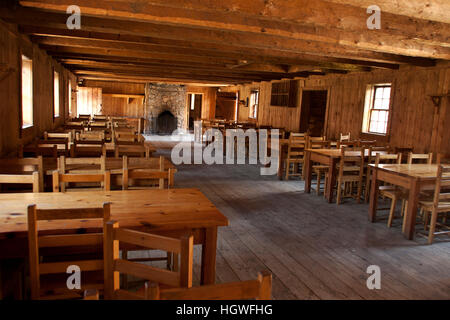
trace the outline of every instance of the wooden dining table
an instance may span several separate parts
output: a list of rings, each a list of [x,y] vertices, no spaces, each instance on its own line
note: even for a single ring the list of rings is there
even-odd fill
[[[329,203],[333,203],[334,190],[336,182],[337,171],[336,167],[342,155],[341,149],[306,149],[305,152],[304,164],[305,168],[305,192],[309,194],[311,190],[312,172],[312,167],[314,163],[318,163],[329,166],[329,176],[327,182],[327,186],[325,196]],[[346,151],[346,155],[354,157],[358,157],[361,153],[357,151]],[[371,156],[376,156],[377,153],[386,154],[386,151],[373,151]],[[365,158],[368,158],[369,154],[369,150],[365,148]]]
[[[28,258],[27,237],[27,205],[36,204],[38,208],[49,209],[101,207],[105,202],[111,202],[111,220],[117,221],[121,227],[173,237],[180,237],[188,233],[193,235],[195,244],[202,245],[201,268],[201,284],[213,284],[215,280],[215,274],[217,239],[217,232],[219,227],[228,225],[228,220],[207,198],[199,189],[166,189],[122,191],[106,191],[55,193],[28,193],[0,194],[0,263],[9,259]],[[101,221],[89,220],[73,220],[69,221],[53,220],[39,222],[39,234],[66,233],[80,233],[101,232]]]
[[[426,190],[434,190],[437,178],[438,165],[434,164],[382,164],[378,165],[370,164],[372,172],[372,176],[369,213],[369,219],[372,223],[376,221],[377,206],[379,189],[380,182],[384,182],[404,188],[409,191],[407,210],[405,214],[404,221],[402,228],[402,232],[406,238],[411,240],[414,239],[416,218],[419,200],[420,192]]]

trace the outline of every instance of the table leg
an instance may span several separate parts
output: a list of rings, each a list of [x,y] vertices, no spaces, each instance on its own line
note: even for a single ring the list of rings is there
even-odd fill
[[[419,182],[415,179],[411,179],[407,209],[404,219],[403,228],[403,232],[405,237],[410,240],[414,240],[415,226],[418,204],[420,189]]]
[[[279,149],[278,162],[278,170],[277,174],[280,181],[281,180],[283,179],[283,168],[285,160],[284,152],[284,148],[282,144],[280,143]]]
[[[311,152],[307,151],[306,152],[304,161],[305,169],[305,191],[306,193],[310,193],[311,189],[312,173],[312,169]]]
[[[369,220],[370,222],[374,222],[376,221],[376,217],[378,198],[379,186],[379,182],[377,179],[377,174],[378,170],[376,169],[372,169],[371,187],[370,194],[370,199],[369,216]]]
[[[205,285],[210,284],[215,284],[216,255],[217,243],[217,227],[210,227],[205,229],[205,238],[204,243],[202,246],[202,253],[201,276],[201,284]]]
[[[330,157],[329,169],[328,178],[327,190],[326,199],[327,197],[329,203],[333,202],[334,189],[336,182],[336,164],[338,160],[334,158]]]

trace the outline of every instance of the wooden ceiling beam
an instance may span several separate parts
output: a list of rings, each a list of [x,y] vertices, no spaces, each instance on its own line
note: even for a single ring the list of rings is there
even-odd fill
[[[435,22],[384,12],[380,30],[368,30],[366,23],[368,15],[363,7],[320,0],[312,1],[308,0],[286,1],[281,0],[261,1],[234,0],[225,2],[218,0],[204,0],[196,1],[180,0],[168,3],[164,0],[152,1],[148,3],[132,1],[78,0],[77,4],[85,14],[122,19],[132,19],[179,26],[251,33],[256,36],[262,34],[299,40],[324,42],[337,45],[402,55],[444,59],[449,59],[447,48],[449,41],[450,23]],[[28,0],[19,2],[25,6],[65,12],[72,0]]]
[[[358,71],[367,66],[377,68],[383,68],[394,69],[398,68],[398,64],[387,63],[369,62],[365,61],[317,56],[304,56],[302,57],[297,54],[273,49],[255,49],[243,47],[192,41],[159,39],[151,37],[95,32],[91,32],[80,30],[74,30],[50,28],[30,26],[20,26],[22,32],[31,36],[47,37],[47,43],[57,43],[53,38],[61,39],[104,40],[124,42],[128,44],[135,43],[142,45],[148,44],[154,47],[161,45],[159,51],[163,50],[164,46],[170,46],[173,51],[176,48],[183,48],[183,53],[186,49],[198,51],[198,47],[204,50],[208,49],[208,56],[213,55],[227,55],[232,54],[245,55],[244,60],[261,60],[264,55],[263,61],[273,64],[280,64],[282,58],[284,63],[297,64],[316,64],[322,67],[332,64],[333,69],[352,70]]]
[[[429,59],[405,56],[390,53],[378,52],[351,47],[347,45],[333,44],[323,42],[299,39],[295,39],[266,34],[265,32],[252,34],[241,32],[216,30],[175,26],[125,20],[103,19],[95,17],[83,16],[83,30],[95,32],[122,33],[176,40],[185,40],[188,33],[190,38],[201,42],[212,43],[219,45],[227,44],[263,50],[276,48],[281,51],[293,53],[300,59],[307,60],[314,60],[321,56],[356,60],[389,63],[399,63],[426,66],[434,65],[433,61]],[[13,11],[11,10],[1,15],[5,19],[24,25],[45,26],[66,29],[67,14],[53,13],[24,8]]]

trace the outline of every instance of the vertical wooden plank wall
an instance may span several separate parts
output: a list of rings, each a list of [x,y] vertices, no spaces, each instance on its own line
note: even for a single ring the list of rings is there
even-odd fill
[[[1,68],[0,77],[0,155],[5,155],[17,151],[18,144],[26,144],[46,130],[51,130],[60,126],[68,115],[68,79],[72,79],[72,89],[78,81],[75,76],[52,59],[42,50],[32,43],[27,36],[18,33],[17,26],[0,21],[0,64]],[[21,51],[33,60],[33,90],[34,126],[21,130],[20,126],[21,94],[20,78],[21,74]],[[59,71],[60,75],[60,117],[53,119],[53,70]]]
[[[353,137],[360,137],[363,119],[365,92],[368,84],[385,83],[392,83],[393,91],[391,130],[390,135],[387,139],[382,137],[363,136],[370,139],[385,140],[392,146],[414,147],[415,152],[443,152],[450,153],[450,107],[449,97],[443,97],[440,107],[435,107],[429,95],[438,94],[444,94],[450,92],[450,65],[446,63],[439,63],[436,67],[426,68],[405,66],[397,70],[376,70],[371,72],[353,73],[342,75],[315,76],[305,80],[299,80],[299,97],[297,108],[278,107],[270,106],[271,82],[265,82],[222,88],[223,92],[241,90],[241,100],[250,95],[250,88],[260,87],[260,102],[257,122],[261,125],[268,125],[283,127],[287,130],[295,132],[299,130],[301,106],[301,88],[321,88],[329,90],[329,102],[326,135],[331,138],[337,138],[341,132],[345,133],[350,132]],[[239,120],[247,120],[249,108],[241,108]]]

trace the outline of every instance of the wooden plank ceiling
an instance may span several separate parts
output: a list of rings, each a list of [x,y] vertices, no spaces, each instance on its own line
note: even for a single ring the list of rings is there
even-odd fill
[[[432,66],[439,60],[450,60],[450,5],[448,0],[377,0],[381,10],[381,30],[368,30],[366,21],[369,16],[365,10],[373,1],[347,0],[297,0],[293,1],[281,0],[148,0],[23,0],[1,5],[0,18],[18,24],[21,32],[30,36],[33,41],[82,79],[90,79],[144,82],[154,81],[207,83],[212,84],[234,84],[277,79],[307,77],[313,74],[343,73],[355,71],[367,71],[377,68],[397,69],[401,65]],[[69,30],[66,25],[67,7],[75,4],[81,8],[81,30]]]

